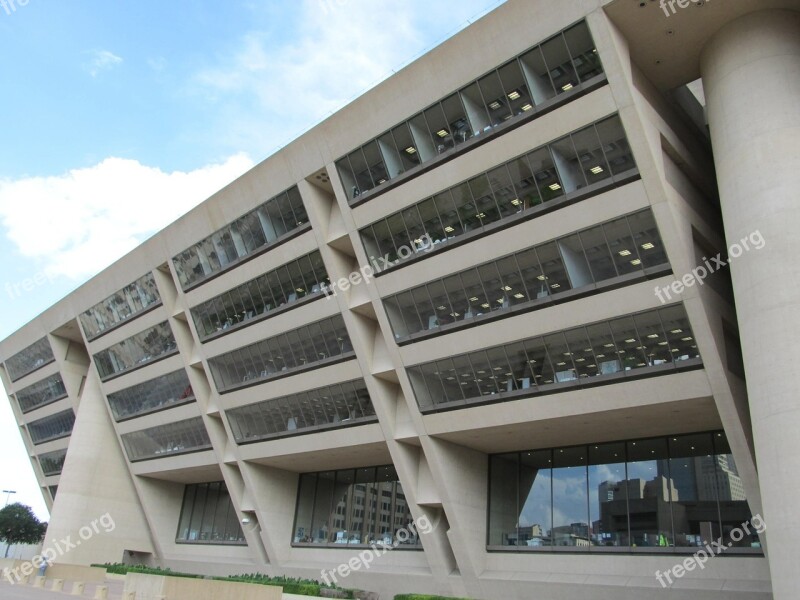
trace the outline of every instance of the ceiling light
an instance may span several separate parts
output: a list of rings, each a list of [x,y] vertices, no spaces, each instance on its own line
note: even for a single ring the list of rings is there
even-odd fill
[[[688,336],[686,337],[681,338],[682,341],[692,341],[694,337]]]
[[[505,291],[512,291],[513,288],[512,288],[508,286],[503,286],[501,289]]]
[[[468,299],[470,300],[468,301],[472,302],[476,302],[480,299],[477,297],[472,297]]]
[[[654,248],[654,244],[649,242],[645,243],[640,246],[644,249],[647,250]]]
[[[554,283],[550,285],[551,288],[556,289],[561,287],[560,284],[556,283]]]
[[[631,255],[631,251],[626,249],[625,249],[618,252],[619,255],[625,257]]]
[[[543,275],[540,275],[536,278],[541,281],[545,281],[547,278],[547,277]]]
[[[476,217],[482,219],[486,217],[486,214],[482,212],[478,214],[477,213]]]
[[[514,298],[520,299],[524,298],[524,294],[520,293],[516,293],[518,294],[514,294]]]
[[[482,308],[489,309],[490,307],[491,306],[487,303],[483,303],[481,306]]]
[[[554,183],[549,186],[550,189],[554,191],[557,191],[561,189],[561,187],[558,183]]]
[[[521,107],[521,110],[524,111],[528,111],[532,109],[533,107],[532,105],[528,103]]]
[[[598,354],[597,353],[596,358],[605,358],[605,354]]]
[[[489,104],[489,108],[493,109],[491,110],[496,110],[500,108],[502,106],[500,102],[498,101],[493,101],[493,102]]]
[[[654,333],[652,334],[647,335],[648,338],[653,339],[658,338],[659,336],[658,334]]]
[[[411,146],[410,146],[405,149],[405,150],[408,154],[412,155],[416,153],[417,151],[415,147]]]
[[[507,95],[510,100],[516,100],[520,98],[521,97],[520,93],[516,90]]]
[[[673,334],[678,334],[683,333],[683,330],[679,328],[678,329],[674,329],[669,332]]]
[[[507,300],[505,298],[501,298],[497,300],[497,303],[503,303]]]
[[[446,310],[446,307],[444,306],[439,306],[438,305],[437,310]]]
[[[625,340],[625,343],[635,343],[636,341],[635,339],[631,338]]]
[[[633,266],[637,266],[641,264],[641,260],[640,259],[636,259],[631,261],[630,261]]]
[[[590,169],[591,172],[596,175],[601,173],[605,171],[604,170],[601,166],[598,165]]]
[[[446,130],[442,129],[437,132],[437,135],[443,138],[447,136],[450,133]]]
[[[446,226],[448,227],[445,227],[445,232],[450,233],[454,231],[454,228],[450,226]]]
[[[668,345],[668,342],[664,341],[660,342],[659,341],[658,345],[662,345],[663,346]]]
[[[564,366],[567,364],[564,362],[559,362],[558,361],[557,366]]]
[[[299,293],[303,293],[304,291],[304,289],[302,288],[296,288],[296,291]]]
[[[573,89],[573,84],[569,83],[561,87],[563,91],[568,91],[572,89]]]
[[[519,199],[515,199],[511,201],[511,203],[512,205],[517,206],[521,204],[521,202]]]

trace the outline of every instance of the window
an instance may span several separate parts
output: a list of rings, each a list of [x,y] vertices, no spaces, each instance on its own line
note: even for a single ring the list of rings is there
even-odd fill
[[[350,201],[356,201],[365,193],[462,144],[473,137],[487,134],[500,125],[519,117],[536,114],[538,107],[561,95],[568,100],[581,86],[604,73],[586,22],[581,22],[468,84],[455,93],[439,101],[337,161],[336,166]]]
[[[184,290],[198,284],[211,276],[236,264],[242,259],[264,248],[269,247],[308,223],[308,217],[296,186],[268,200],[260,206],[174,257],[173,262],[180,282]]]
[[[452,403],[477,403],[498,401],[510,396],[495,396],[499,394],[522,393],[527,395],[549,390],[552,385],[593,385],[601,382],[603,377],[630,371],[636,376],[645,372],[654,374],[665,369],[691,368],[701,363],[683,305],[679,304],[567,330],[414,366],[408,369],[410,380],[420,409],[425,413]]]
[[[333,547],[344,545],[365,545],[381,542],[407,548],[422,548],[399,478],[393,466],[382,466],[303,474],[300,477],[293,538],[293,544],[311,544]],[[397,535],[400,529],[405,529],[408,535]]]
[[[445,279],[431,282],[384,299],[384,305],[397,340],[414,334],[436,330],[444,324],[466,322],[483,315],[510,311],[513,306],[524,305],[533,308],[547,305],[537,301],[571,290],[610,280],[620,275],[611,258],[612,246],[606,240],[605,231],[623,228],[630,240],[629,223],[635,225],[634,234],[639,245],[648,249],[647,267],[666,266],[666,254],[651,211],[647,209],[576,233],[457,273]],[[633,272],[644,274],[645,262],[633,254],[628,256],[624,273]],[[619,242],[615,241],[613,247],[618,248]]]
[[[618,184],[611,177],[635,167],[619,117],[614,115],[474,177],[359,230],[367,255],[387,255],[392,261],[397,258],[399,250],[416,239],[429,239],[435,248],[470,231],[483,231],[490,225],[522,215],[525,219],[536,214],[531,210],[544,203],[563,198],[568,194],[593,185],[594,190]],[[631,259],[660,260],[659,252],[641,248],[643,255],[634,254]],[[612,173],[604,146],[614,147],[613,154],[619,161],[617,170]],[[623,236],[618,243],[630,245],[629,252],[634,250],[632,239]],[[613,230],[610,234],[616,241],[622,233]],[[619,257],[620,264],[625,264],[624,257]],[[430,252],[432,247],[426,247],[424,252]]]
[[[115,419],[119,421],[194,401],[194,393],[185,370],[180,370],[108,395],[108,401]]]
[[[341,315],[337,315],[306,326],[218,356],[209,360],[209,365],[218,391],[223,392],[305,368],[333,358],[349,356],[352,352],[352,347]]]
[[[517,550],[568,545],[572,550],[601,551],[607,547],[625,547],[631,549],[685,548],[687,553],[714,541],[729,542],[729,532],[752,519],[740,478],[723,432],[716,432],[500,454],[490,457],[488,545],[494,549]],[[732,544],[737,547],[760,548],[755,526],[749,528],[752,533]]]
[[[224,481],[186,485],[176,539],[176,543],[246,545],[245,537],[242,531],[236,511]]]
[[[160,304],[161,299],[152,273],[149,273],[94,306],[80,315],[79,319],[87,339],[91,340],[96,338],[106,331],[128,320],[150,307]]]
[[[53,353],[48,340],[45,336],[36,342],[8,359],[5,364],[7,370],[11,381],[15,381],[32,372],[55,360]]]
[[[29,423],[27,426],[31,439],[34,444],[39,444],[49,441],[66,437],[70,435],[75,421],[75,415],[71,408],[54,415]]]
[[[247,406],[226,411],[236,443],[247,443],[281,435],[300,433],[315,430],[347,426],[377,421],[375,412],[363,380],[358,380],[329,386],[301,393],[253,404]]]
[[[191,312],[200,338],[205,339],[219,332],[252,323],[284,307],[290,306],[307,296],[321,294],[329,279],[319,251],[315,251],[232,289],[193,308]]]
[[[40,455],[39,460],[44,476],[52,476],[60,474],[62,470],[66,455],[68,449],[62,449]]]
[[[177,352],[177,346],[168,322],[164,322],[133,336],[94,355],[95,362],[102,381],[106,381],[114,376]]]
[[[57,373],[47,378],[29,386],[15,393],[21,412],[26,413],[59,400],[67,396],[66,390],[60,374]]]
[[[211,443],[201,416],[122,435],[121,437],[129,459],[132,462],[203,450],[211,448]]]

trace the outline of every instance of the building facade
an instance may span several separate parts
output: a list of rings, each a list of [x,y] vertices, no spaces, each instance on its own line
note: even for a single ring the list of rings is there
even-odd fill
[[[118,526],[112,534],[92,536],[60,559],[64,562],[139,562],[219,574],[253,572],[318,578],[331,570],[339,585],[390,593],[415,591],[486,599],[595,598],[795,599],[799,595],[792,535],[798,486],[796,372],[789,351],[797,325],[798,295],[792,226],[800,223],[790,192],[799,188],[800,13],[795,1],[510,0],[305,134],[171,225],[0,343],[0,373],[52,517],[45,547],[109,512]],[[337,567],[378,543],[396,548],[345,577]],[[713,541],[724,545],[723,554],[679,576],[673,568]]]

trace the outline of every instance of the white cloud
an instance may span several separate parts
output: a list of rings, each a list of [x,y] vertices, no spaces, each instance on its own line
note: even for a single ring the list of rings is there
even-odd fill
[[[134,160],[109,158],[92,167],[72,170],[60,176],[26,178],[14,181],[0,179],[0,222],[6,230],[6,235],[23,256],[38,261],[42,271],[78,280],[95,274],[134,248],[145,239],[179,217],[252,167],[254,162],[246,155],[240,154],[228,158],[224,163],[208,165],[195,171],[166,173],[157,168],[145,166]]]
[[[303,129],[312,125],[391,74],[392,70],[423,51],[482,10],[497,4],[498,0],[462,0],[458,2],[433,3],[426,0],[396,0],[377,3],[372,0],[305,0],[296,8],[297,22],[287,23],[283,32],[270,31],[268,26],[250,31],[242,36],[237,47],[227,55],[222,56],[218,64],[200,72],[193,78],[205,100],[217,102],[216,115],[222,122],[216,135],[225,137],[235,147],[245,147],[254,152],[264,152],[289,141]]]
[[[84,65],[84,68],[89,72],[92,77],[96,77],[101,71],[112,69],[122,63],[123,59],[120,57],[107,50],[95,50],[90,52],[91,58],[88,64]]]

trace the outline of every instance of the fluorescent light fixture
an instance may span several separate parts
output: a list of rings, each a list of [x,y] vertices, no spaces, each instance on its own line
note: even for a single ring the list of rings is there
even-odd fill
[[[302,288],[296,288],[296,291],[299,293],[303,293],[305,290]]]
[[[516,90],[507,95],[510,100],[516,100],[520,98],[521,97],[520,93]]]
[[[496,110],[500,108],[502,106],[500,102],[498,101],[493,101],[493,102],[489,104],[489,108],[493,109],[491,110]]]
[[[478,214],[477,213],[476,217],[481,219],[486,217],[486,214],[482,212]]]
[[[573,84],[569,83],[565,84],[567,85],[562,86],[562,90],[564,91],[568,91],[574,88]]]
[[[647,250],[654,248],[654,244],[649,242],[645,243],[640,246],[644,249]]]
[[[663,346],[668,345],[668,342],[664,341],[662,341],[657,344]]]
[[[516,293],[518,294],[514,294],[514,298],[519,299],[520,299],[524,298],[524,294],[520,293]]]
[[[454,313],[451,313],[450,316],[453,316],[451,317],[456,318],[460,316],[460,313],[456,313],[458,312]]]
[[[505,298],[501,298],[497,300],[497,303],[503,303],[507,300]]]
[[[491,306],[487,303],[483,303],[481,306],[482,308],[489,309],[490,307]]]
[[[536,278],[541,281],[545,281],[547,278],[547,277],[543,275],[540,275]]]
[[[558,361],[557,366],[564,366],[567,364],[564,362],[559,362]]]
[[[625,249],[618,252],[619,255],[625,257],[631,255],[631,251],[626,249]]]
[[[517,206],[521,204],[522,202],[518,199],[513,199],[511,202],[512,205]]]
[[[647,335],[647,338],[652,339],[658,338],[659,336],[658,334],[654,333],[652,334]]]
[[[681,338],[682,341],[692,341],[694,337],[688,336],[686,337]]]
[[[526,112],[532,109],[534,107],[529,103],[521,107],[521,110]]]
[[[445,232],[450,233],[454,231],[454,228],[450,226],[446,226],[448,227],[445,227]]]
[[[605,358],[605,354],[598,354],[597,353],[596,358]]]
[[[639,259],[635,259],[629,262],[634,266],[637,266],[641,264],[641,260]]]
[[[548,186],[550,190],[557,191],[561,189],[561,188],[560,184],[556,183],[555,183]]]
[[[612,343],[611,343],[604,344],[604,347],[609,348],[613,348],[614,346],[614,344]]]
[[[384,179],[380,179],[378,182],[379,185],[384,183],[388,180]]]
[[[598,165],[590,169],[590,171],[594,174],[599,174],[605,171],[604,170],[601,166]]]
[[[437,135],[443,138],[447,136],[450,133],[446,130],[442,129],[437,132]]]
[[[504,286],[500,289],[503,289],[505,291],[513,291],[511,290],[514,289],[509,286]]]
[[[472,297],[468,299],[470,300],[468,301],[472,302],[476,302],[480,299],[477,297]]]
[[[678,329],[674,329],[669,332],[673,334],[678,334],[683,333],[683,330],[679,328]]]
[[[442,306],[438,306],[437,309],[438,310],[446,310],[446,308],[443,304]]]
[[[635,339],[631,338],[625,340],[625,343],[635,343],[636,341]]]
[[[550,285],[551,288],[556,289],[561,287],[560,284],[556,283],[554,283]]]
[[[576,362],[585,362],[586,359],[584,358],[579,358],[574,361]]]
[[[411,146],[410,146],[405,149],[405,150],[408,154],[412,155],[416,153],[417,151],[415,147]]]

